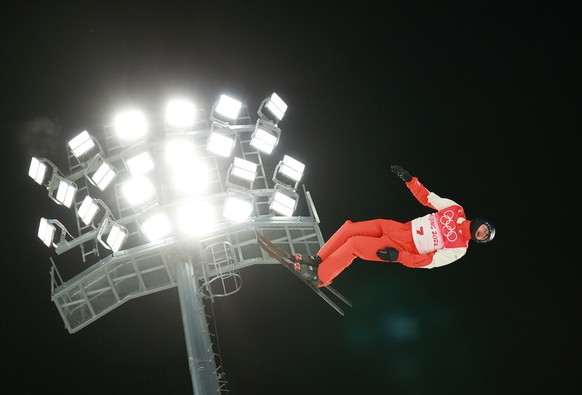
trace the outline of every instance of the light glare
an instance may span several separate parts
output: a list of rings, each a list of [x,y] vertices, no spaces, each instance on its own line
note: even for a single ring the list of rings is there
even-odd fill
[[[128,110],[117,115],[114,120],[114,127],[119,137],[123,140],[133,140],[144,136],[147,132],[147,125],[145,116],[139,110]]]
[[[187,128],[191,127],[194,123],[195,119],[195,106],[190,102],[183,100],[176,99],[169,102],[166,109],[166,122],[171,126],[182,128]]]
[[[251,215],[252,211],[252,204],[250,201],[235,197],[229,197],[225,203],[223,214],[227,219],[238,221],[243,220],[247,218]]]
[[[148,151],[144,151],[126,160],[127,166],[130,172],[133,176],[137,176],[142,175],[150,171],[154,168],[154,161]]]
[[[161,212],[158,212],[153,214],[143,222],[142,227],[144,232],[146,236],[151,241],[159,240],[169,234],[171,230],[171,225],[169,220],[165,214]]]
[[[207,149],[212,152],[219,155],[226,157],[230,156],[231,152],[234,147],[234,139],[223,135],[218,133],[211,133],[208,142]]]
[[[126,182],[122,187],[124,195],[128,201],[132,205],[138,205],[148,201],[154,196],[155,190],[153,185],[150,180],[143,176],[132,179]]]

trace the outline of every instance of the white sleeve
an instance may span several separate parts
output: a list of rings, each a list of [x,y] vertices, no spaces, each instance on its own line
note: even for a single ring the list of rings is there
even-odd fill
[[[454,205],[458,205],[458,203],[457,203],[452,200],[447,198],[443,198],[431,191],[428,195],[427,199],[430,204],[435,208],[438,210]]]
[[[429,269],[444,266],[449,264],[459,259],[466,254],[467,247],[459,247],[457,248],[449,248],[443,249],[436,251],[433,257],[432,262],[428,265],[419,268],[424,268]]]

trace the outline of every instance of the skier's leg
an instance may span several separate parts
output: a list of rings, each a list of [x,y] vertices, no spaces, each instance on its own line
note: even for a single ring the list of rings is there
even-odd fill
[[[348,220],[330,237],[317,254],[324,261],[347,241],[350,237],[357,236],[380,237],[383,235],[383,221],[393,222],[389,220],[379,219],[374,220],[371,220],[355,222]]]
[[[380,249],[384,249],[389,241],[388,237],[353,236],[346,241],[322,262],[318,268],[318,276],[320,281],[324,284],[328,284],[352,263],[354,259],[358,257],[366,260],[375,261],[381,260],[376,256],[376,252]]]

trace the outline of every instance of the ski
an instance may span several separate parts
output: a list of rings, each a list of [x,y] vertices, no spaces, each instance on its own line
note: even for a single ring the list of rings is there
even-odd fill
[[[300,265],[300,271],[295,270],[295,266],[291,254],[274,243],[261,232],[257,230],[256,233],[258,242],[262,249],[266,251],[270,256],[274,258],[300,279],[341,315],[344,316],[344,311],[325,293],[321,290],[326,289],[338,299],[350,307],[352,307],[352,303],[340,293],[329,285],[325,287],[319,288],[315,285],[315,281],[317,278],[315,271],[317,269],[305,264]]]

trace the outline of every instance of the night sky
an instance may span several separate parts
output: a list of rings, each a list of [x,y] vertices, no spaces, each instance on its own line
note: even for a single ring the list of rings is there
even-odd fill
[[[210,101],[228,91],[244,99],[253,115],[262,100],[275,90],[289,105],[278,150],[308,164],[303,183],[313,196],[326,240],[346,220],[385,218],[406,221],[431,211],[416,201],[402,182],[390,173],[390,164],[401,164],[433,191],[462,205],[469,217],[489,217],[497,227],[496,239],[489,245],[472,244],[463,259],[436,270],[409,269],[397,264],[368,262],[357,259],[332,284],[354,303],[343,318],[281,266],[253,266],[242,270],[242,290],[213,304],[222,366],[232,395],[295,394],[418,394],[572,393],[580,388],[580,330],[579,239],[575,139],[580,130],[580,67],[573,61],[580,53],[578,12],[563,5],[433,3],[383,2],[381,6],[296,3],[160,2],[156,5],[132,1],[104,2],[88,1],[57,5],[45,1],[18,7],[3,5],[1,94],[2,158],[5,181],[2,220],[1,392],[7,394],[192,394],[177,288],[130,301],[75,334],[69,334],[50,296],[50,259],[79,259],[79,272],[86,268],[75,251],[58,256],[36,237],[39,217],[72,214],[57,207],[27,175],[31,155],[45,157],[58,164],[65,158],[66,141],[88,126],[103,122],[121,102],[161,104],[174,92]]]

